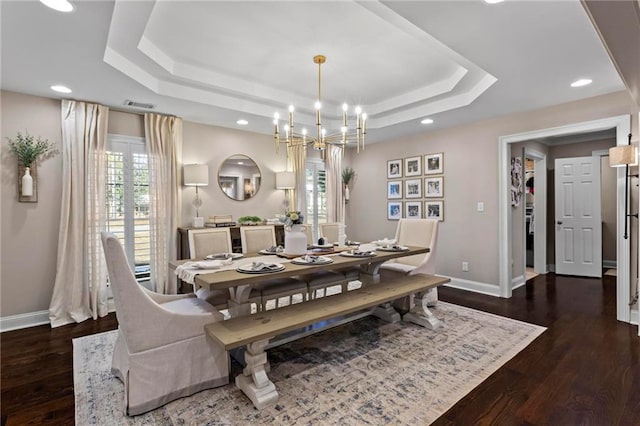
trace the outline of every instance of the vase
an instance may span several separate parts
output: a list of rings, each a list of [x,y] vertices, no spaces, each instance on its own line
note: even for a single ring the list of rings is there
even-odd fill
[[[307,239],[306,234],[304,231],[304,225],[291,225],[291,228],[285,229],[284,246],[284,250],[285,254],[294,255],[301,255],[306,253],[307,249]]]
[[[27,167],[25,169],[25,173],[22,177],[22,183],[21,188],[22,196],[29,197],[33,196],[33,179],[30,173],[30,169],[31,168]]]

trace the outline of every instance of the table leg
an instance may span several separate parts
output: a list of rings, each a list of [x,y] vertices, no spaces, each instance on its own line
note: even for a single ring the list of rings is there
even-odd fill
[[[265,369],[267,362],[267,355],[264,349],[268,343],[269,339],[265,339],[248,344],[245,354],[245,358],[246,366],[243,371],[243,375],[238,375],[235,380],[236,386],[242,390],[249,398],[257,409],[262,409],[277,402],[278,398],[278,394],[274,384],[270,380]]]
[[[414,300],[415,303],[411,310],[402,317],[402,320],[406,322],[411,322],[430,329],[436,329],[443,326],[442,322],[433,315],[428,308],[427,304],[429,304],[427,295],[429,290],[426,291],[415,293]]]
[[[363,283],[363,287],[367,285],[374,285],[380,283],[380,275],[379,270],[381,263],[377,262],[363,265],[361,265],[360,281]],[[385,321],[392,323],[399,322],[401,318],[400,314],[395,309],[390,302],[375,307],[372,311],[372,315],[373,315]]]
[[[246,316],[251,314],[251,305],[248,301],[249,297],[252,287],[248,285],[244,285],[233,288],[230,288],[230,298],[228,303],[229,309],[229,313],[231,317]]]

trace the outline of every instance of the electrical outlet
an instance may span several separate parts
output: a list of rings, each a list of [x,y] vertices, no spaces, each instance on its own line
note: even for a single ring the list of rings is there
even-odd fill
[[[469,262],[464,261],[463,263],[462,261],[462,271],[469,271]]]
[[[477,212],[483,212],[485,211],[485,207],[484,202],[478,202],[477,205]]]

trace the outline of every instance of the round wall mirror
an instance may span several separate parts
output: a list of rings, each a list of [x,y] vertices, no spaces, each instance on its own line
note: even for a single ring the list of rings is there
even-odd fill
[[[230,198],[236,200],[241,201],[249,199],[255,196],[259,190],[261,185],[261,175],[260,170],[255,162],[250,158],[244,155],[238,154],[231,156],[224,160],[218,171],[218,182],[222,192]]]

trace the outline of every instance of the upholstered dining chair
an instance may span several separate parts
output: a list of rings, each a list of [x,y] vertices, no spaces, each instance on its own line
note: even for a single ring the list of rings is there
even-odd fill
[[[260,309],[265,310],[269,300],[275,300],[275,307],[279,307],[281,298],[287,298],[292,304],[294,295],[301,294],[303,299],[307,296],[307,288],[306,283],[295,278],[284,278],[282,279],[268,279],[262,282],[253,288],[250,296],[250,300],[255,297],[253,293],[259,291],[261,299]],[[246,226],[240,228],[242,241],[243,253],[252,253],[276,245],[275,233],[275,229],[273,225],[265,226]]]
[[[333,243],[339,241],[339,231],[340,223],[319,223],[319,236],[325,239],[326,243]]]
[[[189,253],[191,259],[202,259],[210,254],[223,253],[228,253],[232,252],[232,246],[230,230],[228,227],[212,228],[192,229],[188,230]],[[194,283],[194,293],[200,298],[206,301],[218,309],[224,309],[228,307],[228,302],[230,294],[228,290],[222,290],[196,289]]]
[[[430,275],[435,274],[436,248],[438,227],[439,221],[436,219],[400,219],[397,226],[395,239],[397,245],[409,245],[427,247],[430,249],[429,253],[410,256],[394,259],[386,262],[381,265],[381,273],[394,273],[407,274],[411,275],[421,273]],[[427,306],[435,306],[437,302],[437,288],[433,288],[427,295]]]
[[[137,415],[154,409],[176,399],[190,395],[202,390],[224,385],[229,382],[228,354],[222,347],[206,337],[203,325],[223,319],[223,315],[206,302],[191,295],[165,295],[152,292],[138,284],[126,258],[122,245],[114,234],[102,232],[102,241],[119,327],[112,360],[112,373],[124,383],[124,410],[127,415]]]
[[[218,228],[211,228],[191,229],[188,231],[189,251],[191,259],[202,259],[209,254],[224,253],[230,253],[232,250],[232,246],[230,230],[228,227],[222,227]]]
[[[242,253],[256,253],[262,250],[276,245],[275,228],[273,225],[266,225],[262,226],[258,225],[258,226],[240,226]]]

